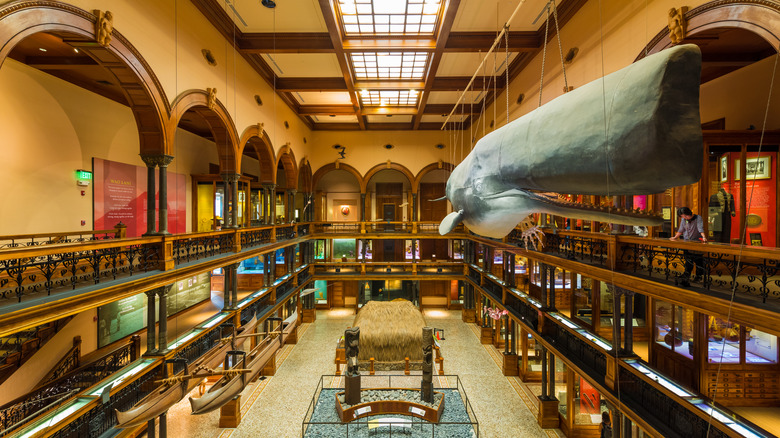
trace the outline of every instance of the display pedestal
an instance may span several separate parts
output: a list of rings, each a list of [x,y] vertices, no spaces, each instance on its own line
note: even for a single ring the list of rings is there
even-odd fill
[[[268,362],[265,366],[262,371],[262,375],[265,376],[271,376],[275,375],[276,367],[276,360],[275,362],[276,355],[276,351],[269,360]]]
[[[541,428],[546,429],[559,427],[559,415],[558,408],[559,402],[556,398],[547,397],[543,398],[539,396],[539,406],[538,423]]]
[[[297,326],[293,329],[292,329],[290,333],[285,337],[284,342],[286,344],[297,344],[298,336],[297,334],[298,330],[298,326]]]
[[[302,323],[312,323],[316,321],[316,310],[314,309],[303,309],[302,312]]]
[[[491,327],[481,327],[481,336],[480,338],[481,344],[493,344],[493,328]]]
[[[345,376],[345,403],[353,406],[361,403],[361,375],[355,376]]]
[[[518,359],[518,355],[512,353],[508,354],[504,353],[503,356],[503,365],[502,370],[504,376],[519,376]]]
[[[219,428],[234,428],[238,427],[241,421],[241,415],[240,406],[241,396],[239,395],[220,408]]]
[[[466,308],[462,309],[462,321],[466,323],[474,323],[476,319],[475,314],[475,309],[464,309]]]

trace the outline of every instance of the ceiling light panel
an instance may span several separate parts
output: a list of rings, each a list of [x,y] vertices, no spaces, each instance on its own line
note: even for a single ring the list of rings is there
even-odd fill
[[[338,0],[338,7],[345,36],[384,35],[434,35],[442,6],[442,0]]]
[[[421,93],[416,90],[361,90],[360,95],[362,104],[366,106],[416,106]]]
[[[363,52],[350,54],[353,69],[356,79],[422,79],[424,75],[429,56],[428,52]]]

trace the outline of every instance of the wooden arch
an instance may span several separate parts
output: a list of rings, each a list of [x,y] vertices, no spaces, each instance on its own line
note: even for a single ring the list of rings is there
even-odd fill
[[[145,60],[132,44],[115,28],[111,33],[111,40],[108,46],[104,47],[96,43],[95,32],[97,17],[92,13],[68,4],[50,1],[14,1],[0,6],[0,66],[19,42],[36,33],[47,33],[66,34],[73,37],[67,43],[89,56],[116,79],[134,116],[139,133],[140,153],[148,155],[166,154],[169,148],[165,125],[170,116],[171,109],[160,82]]]
[[[429,164],[419,171],[412,184],[413,189],[413,193],[419,193],[419,187],[422,180],[425,175],[433,171],[438,170],[445,170],[451,173],[455,166],[450,163],[439,161],[441,162],[433,163]]]
[[[405,166],[394,162],[386,162],[388,163],[379,164],[371,168],[366,174],[363,179],[361,189],[364,194],[366,190],[371,178],[377,173],[383,170],[394,170],[399,172],[406,176],[412,190],[412,193],[417,193],[416,188],[413,184],[415,177]]]
[[[290,189],[297,189],[298,186],[297,181],[298,173],[296,161],[294,153],[287,143],[279,151],[274,169],[276,171],[280,162],[285,171],[285,188]],[[277,175],[274,176],[277,185],[278,187]]]
[[[240,169],[240,162],[246,147],[252,147],[256,152],[260,166],[259,182],[266,184],[273,184],[275,180],[275,167],[276,161],[274,157],[273,146],[269,137],[259,124],[253,125],[245,129],[239,141],[239,148],[237,156],[239,160],[238,164]]]
[[[306,193],[313,193],[312,174],[311,167],[308,159],[304,157],[301,159],[299,167],[298,185],[299,191]]]
[[[768,42],[776,51],[780,51],[780,3],[763,0],[714,0],[686,12],[684,16],[687,21],[687,36],[712,29],[719,28],[738,28],[750,31],[760,36]],[[669,35],[669,28],[664,28],[652,39],[637,57],[636,61],[650,54],[656,53],[672,45]]]
[[[173,105],[173,114],[168,125],[168,132],[171,145],[179,122],[186,112],[190,110],[194,111],[206,121],[213,135],[218,154],[221,173],[240,173],[240,159],[237,152],[239,141],[234,124],[228,112],[218,98],[210,109],[208,102],[208,92],[203,90],[188,90],[179,95]]]
[[[329,163],[319,168],[314,174],[312,178],[312,190],[315,190],[322,178],[328,173],[335,170],[343,170],[353,175],[357,183],[361,193],[366,194],[366,184],[361,174],[353,167],[347,164],[345,164],[338,162],[338,167],[335,161],[334,163]]]

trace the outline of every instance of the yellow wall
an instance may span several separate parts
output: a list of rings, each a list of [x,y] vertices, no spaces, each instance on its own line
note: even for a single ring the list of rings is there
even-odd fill
[[[587,2],[561,30],[562,51],[565,55],[572,46],[580,49],[573,62],[566,66],[567,84],[576,88],[628,65],[639,55],[650,40],[667,27],[667,12],[671,7],[679,8],[681,4],[672,0],[604,0]],[[726,117],[727,129],[744,129],[751,124],[759,128],[763,118],[771,74],[771,61],[765,61],[740,70],[703,85],[701,91],[701,115],[704,122],[722,117]],[[539,90],[543,55],[539,53],[511,83],[509,89],[509,105],[510,121],[515,119],[539,107]],[[542,96],[543,104],[563,94],[564,83],[557,38],[548,41]],[[506,122],[506,94],[502,93],[497,99],[495,130]],[[780,129],[780,118],[770,118],[767,129]],[[494,110],[492,105],[485,110],[487,125],[493,119]],[[482,119],[475,123],[478,138],[484,136]],[[684,3],[692,9],[705,3],[701,0]],[[521,93],[526,96],[520,105],[515,102]],[[772,100],[777,102],[776,93]]]

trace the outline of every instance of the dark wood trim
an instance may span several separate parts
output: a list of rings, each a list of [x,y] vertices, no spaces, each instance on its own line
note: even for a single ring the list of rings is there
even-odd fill
[[[447,9],[444,14],[436,41],[436,47],[434,52],[431,57],[425,77],[425,87],[419,101],[417,114],[413,117],[413,129],[417,129],[420,125],[421,121],[433,83],[433,79],[436,74],[449,38],[449,35],[460,4],[460,0],[451,0],[445,3]]]
[[[361,130],[366,130],[366,123],[361,113],[359,100],[352,81],[352,73],[348,64],[346,55],[343,48],[343,44],[339,27],[336,18],[332,0],[318,0],[334,49],[340,67],[342,71],[343,77],[353,105],[355,108],[355,114],[358,120],[358,124]]]

